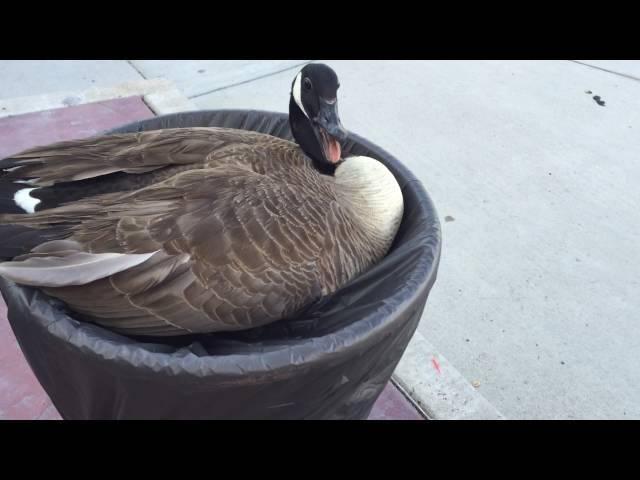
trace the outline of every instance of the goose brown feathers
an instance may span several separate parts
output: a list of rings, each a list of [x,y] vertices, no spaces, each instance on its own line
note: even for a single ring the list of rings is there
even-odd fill
[[[41,249],[0,267],[4,274],[39,258],[69,258],[80,253],[153,254],[149,260],[116,273],[106,270],[103,278],[78,285],[55,286],[55,281],[44,288],[47,293],[66,302],[72,309],[88,319],[130,334],[167,335],[195,332],[244,329],[285,318],[320,296],[331,292],[378,259],[367,247],[367,239],[352,221],[353,213],[337,197],[332,178],[321,174],[311,167],[310,161],[295,144],[266,137],[258,151],[220,141],[218,149],[234,150],[235,154],[222,154],[210,145],[193,164],[201,168],[183,171],[137,191],[99,195],[80,203],[72,203],[28,215],[0,215],[0,222],[27,225],[36,228],[65,226],[67,242],[45,244]],[[233,135],[233,131],[213,129],[208,132],[196,130],[196,136]],[[54,170],[46,174],[48,179],[68,179],[68,170],[54,178]],[[62,285],[73,281],[58,271],[58,283]],[[62,148],[77,151],[80,147],[70,142]],[[32,271],[34,285],[41,276],[37,268]],[[222,164],[208,168],[213,158],[222,159]],[[21,283],[29,284],[29,276],[20,276]],[[162,135],[173,136],[175,132],[162,131]],[[48,155],[55,155],[55,148],[50,148]],[[62,152],[52,158],[63,158]],[[180,132],[183,139],[188,132]]]

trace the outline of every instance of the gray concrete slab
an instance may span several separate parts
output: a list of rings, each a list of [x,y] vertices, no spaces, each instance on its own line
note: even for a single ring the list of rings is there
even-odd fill
[[[407,61],[377,62],[329,61],[341,78],[340,110],[345,127],[374,141],[400,158],[420,177],[434,199],[443,223],[444,243],[440,273],[419,332],[460,371],[492,405],[508,418],[640,418],[640,337],[637,263],[640,259],[640,162],[640,82],[568,61],[447,61],[429,62]],[[193,99],[200,108],[246,107],[286,111],[291,71]],[[600,107],[591,96],[598,94],[606,104]],[[430,358],[424,357],[424,369],[432,368]]]
[[[133,60],[132,64],[147,78],[161,77],[170,79],[189,97],[191,97],[222,88],[237,84],[285,70],[303,64],[306,60],[155,60]]]
[[[138,80],[143,77],[125,60],[34,60],[0,60],[0,98],[8,98],[46,94],[57,91],[80,90],[95,87],[111,86],[115,84]]]
[[[153,79],[147,80],[141,79],[104,87],[93,87],[86,89],[59,91],[44,94],[3,99],[0,98],[0,118],[45,110],[49,110],[83,104],[133,96],[143,96],[145,102],[156,114],[166,114],[197,109],[175,86],[169,79]]]

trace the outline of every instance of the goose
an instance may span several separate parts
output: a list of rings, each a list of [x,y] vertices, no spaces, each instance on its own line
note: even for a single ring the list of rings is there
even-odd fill
[[[92,137],[33,148],[0,161],[0,275],[16,283],[37,288],[65,303],[76,318],[128,335],[173,336],[249,329],[292,317],[303,308],[338,289],[382,259],[388,252],[403,216],[403,194],[394,176],[381,162],[367,156],[342,157],[342,147],[348,135],[339,118],[337,106],[338,75],[327,65],[312,62],[297,72],[290,89],[289,122],[295,142],[252,131],[224,128],[179,128]]]

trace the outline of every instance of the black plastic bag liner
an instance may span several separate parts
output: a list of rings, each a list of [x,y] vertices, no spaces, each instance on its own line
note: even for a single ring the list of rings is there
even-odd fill
[[[367,155],[382,161],[396,175],[404,195],[405,213],[399,232],[388,256],[376,266],[335,293],[310,307],[295,320],[283,321],[244,332],[199,335],[158,339],[125,337],[95,325],[73,319],[62,304],[37,290],[0,279],[0,287],[8,306],[8,318],[29,364],[64,419],[365,419],[393,372],[417,326],[436,276],[441,246],[441,231],[434,206],[421,184],[402,164],[380,148],[351,133],[343,151],[347,155]],[[259,131],[291,140],[287,114],[237,110],[232,111],[203,111],[162,116],[124,126],[111,132],[132,132],[176,127],[219,126]]]

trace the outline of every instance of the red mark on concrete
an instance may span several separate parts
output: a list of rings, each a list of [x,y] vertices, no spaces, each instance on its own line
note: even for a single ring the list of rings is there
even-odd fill
[[[438,373],[439,374],[441,374],[440,366],[438,361],[435,357],[436,356],[432,357],[432,360],[431,360],[434,367]]]

